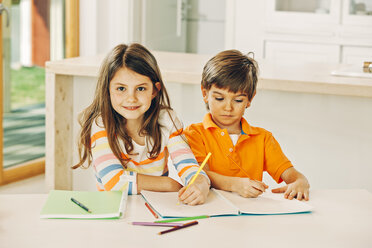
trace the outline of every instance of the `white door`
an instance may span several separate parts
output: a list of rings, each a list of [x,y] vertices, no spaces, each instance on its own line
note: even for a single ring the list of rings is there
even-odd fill
[[[143,0],[142,9],[142,24],[141,43],[152,50],[179,52],[186,52],[186,23],[185,19],[187,8],[187,0]]]

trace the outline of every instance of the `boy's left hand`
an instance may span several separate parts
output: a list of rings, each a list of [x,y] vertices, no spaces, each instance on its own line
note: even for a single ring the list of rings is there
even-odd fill
[[[302,179],[298,179],[292,183],[290,183],[287,185],[280,188],[273,189],[272,192],[275,193],[284,193],[284,197],[287,199],[291,200],[294,198],[298,198],[296,199],[301,200],[303,199],[307,201],[309,200],[309,187],[310,187],[306,179],[305,180],[301,178]]]
[[[195,205],[202,204],[206,201],[209,191],[209,185],[208,181],[205,177],[200,175],[196,179],[192,185],[190,185],[186,190],[186,186],[180,189],[178,193],[179,199],[182,203],[190,205]]]

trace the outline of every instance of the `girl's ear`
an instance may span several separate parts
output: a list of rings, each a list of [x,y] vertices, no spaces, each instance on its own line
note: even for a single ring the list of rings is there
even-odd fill
[[[201,86],[201,88],[203,99],[205,103],[208,103],[208,99],[207,94],[208,96],[208,91],[207,90],[202,87],[204,86]]]
[[[155,84],[155,88],[153,89],[152,98],[153,99],[157,94],[160,90],[161,89],[161,85],[160,82],[156,82]]]

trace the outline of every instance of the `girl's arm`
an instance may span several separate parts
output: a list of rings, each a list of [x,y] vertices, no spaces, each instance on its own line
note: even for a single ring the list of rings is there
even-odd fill
[[[163,116],[163,126],[168,126],[169,137],[167,145],[168,150],[174,166],[176,170],[184,185],[188,185],[188,184],[199,168],[198,162],[196,161],[195,157],[186,141],[186,139],[182,133],[182,128],[176,129],[176,127],[182,127],[181,123],[175,115],[173,117],[174,123],[170,121],[167,114]],[[201,171],[199,175],[196,179],[193,184],[189,186],[186,191],[186,187],[182,188],[179,192],[179,197],[182,202],[191,205],[201,204],[204,203],[208,195],[209,190],[210,186],[210,182],[209,178],[205,172]],[[165,125],[165,123],[169,123]]]
[[[128,194],[137,194],[137,173],[130,171],[124,170],[124,169],[120,162],[113,153],[109,145],[106,131],[103,127],[101,119],[97,119],[98,125],[94,120],[92,125],[91,138],[92,165],[95,175],[97,182],[97,187],[99,190],[103,190],[107,191],[114,190],[128,191]]]
[[[165,176],[153,176],[149,175],[137,174],[137,192],[141,192],[141,190],[148,190],[160,192],[172,192],[179,191],[182,187],[183,186],[176,181],[169,177]]]
[[[136,194],[141,192],[141,190],[163,191],[177,191],[183,187],[180,184],[171,178],[167,177],[153,176],[140,174],[132,171],[125,170],[118,159],[114,155],[109,145],[105,129],[95,124],[95,121],[92,126],[92,135],[91,139],[92,147],[93,167],[95,174],[99,190],[104,190],[108,191],[113,190],[119,190],[124,191],[128,190],[128,194]]]

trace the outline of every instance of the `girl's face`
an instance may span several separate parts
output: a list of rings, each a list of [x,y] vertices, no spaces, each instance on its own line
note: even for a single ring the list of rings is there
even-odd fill
[[[127,68],[121,67],[115,74],[111,81],[109,86],[111,103],[115,111],[129,121],[131,120],[138,121],[142,121],[144,115],[151,105],[152,99],[156,96],[157,92],[154,88],[152,82],[149,77],[139,74]],[[159,82],[154,85],[159,90],[160,88],[160,84]]]
[[[204,101],[208,104],[213,121],[222,129],[227,129],[229,134],[236,134],[240,133],[241,129],[240,123],[241,119],[244,114],[246,108],[250,106],[250,102],[248,98],[247,94],[240,92],[235,93],[231,92],[226,89],[222,89],[215,87],[213,84],[209,91],[203,88],[202,87],[202,92]]]

